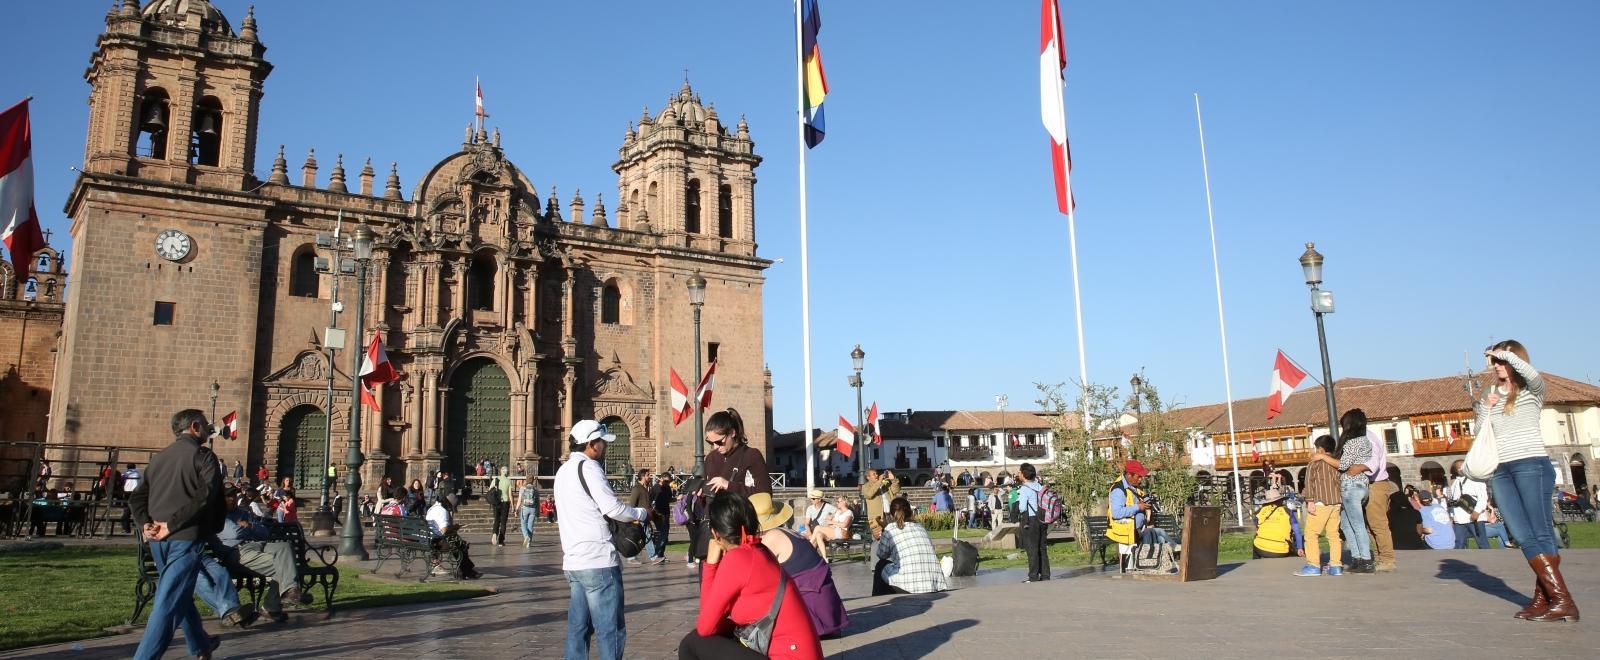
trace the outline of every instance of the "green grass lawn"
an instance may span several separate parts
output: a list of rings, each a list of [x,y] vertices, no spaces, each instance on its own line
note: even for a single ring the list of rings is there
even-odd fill
[[[71,547],[56,550],[0,553],[0,651],[48,643],[104,636],[106,627],[121,625],[133,608],[133,587],[137,579],[134,547]],[[392,583],[360,579],[365,570],[341,567],[341,578],[335,597],[335,609],[360,608],[470,598],[490,593],[484,589],[448,583]],[[311,616],[320,616],[323,606],[319,588],[313,592],[317,600],[306,612]],[[199,607],[204,614],[210,611],[203,605]]]

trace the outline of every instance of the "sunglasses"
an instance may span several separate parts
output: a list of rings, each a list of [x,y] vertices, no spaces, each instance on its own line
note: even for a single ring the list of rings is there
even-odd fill
[[[720,447],[727,443],[728,437],[727,435],[723,435],[717,440],[712,440],[708,439],[707,443],[713,446]]]

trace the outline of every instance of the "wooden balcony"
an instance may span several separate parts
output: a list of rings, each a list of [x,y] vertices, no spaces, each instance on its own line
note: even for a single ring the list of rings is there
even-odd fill
[[[1260,453],[1259,457],[1253,457],[1251,452],[1241,447],[1238,458],[1238,469],[1255,469],[1262,468],[1266,462],[1271,462],[1275,468],[1279,468],[1291,466],[1303,466],[1309,462],[1312,452],[1307,449],[1284,451],[1272,451]],[[1232,456],[1226,455],[1227,447],[1218,447],[1215,465],[1215,469],[1219,471],[1235,469]]]
[[[1473,436],[1460,436],[1452,441],[1446,438],[1418,438],[1413,440],[1413,455],[1418,456],[1449,454],[1464,454],[1472,447]]]
[[[1041,444],[1029,445],[1022,445],[1008,446],[1006,449],[1006,454],[1011,460],[1041,459],[1046,457],[1047,453],[1047,447]]]
[[[969,447],[951,447],[949,450],[949,458],[953,461],[980,462],[990,462],[994,460],[994,455],[992,448],[984,446],[971,446]]]

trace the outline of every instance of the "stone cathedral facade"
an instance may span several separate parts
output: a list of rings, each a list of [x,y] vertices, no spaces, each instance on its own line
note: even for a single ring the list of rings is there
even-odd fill
[[[730,129],[686,82],[661,110],[629,122],[614,166],[616,195],[558,200],[552,173],[523,171],[503,151],[498,128],[440,129],[441,159],[407,193],[395,170],[350,158],[351,178],[342,155],[310,153],[293,168],[280,146],[264,181],[256,176],[260,103],[272,70],[252,12],[238,28],[206,0],[126,0],[109,12],[85,76],[91,89],[83,171],[71,194],[73,286],[69,290],[48,435],[51,443],[159,447],[170,441],[168,417],[182,407],[208,408],[212,382],[219,384],[218,416],[238,410],[242,439],[217,443],[221,456],[311,485],[320,469],[330,434],[335,464],[343,465],[350,424],[352,351],[323,347],[336,289],[344,308],[336,327],[351,328],[357,278],[338,274],[342,257],[317,239],[365,223],[377,236],[366,274],[364,337],[346,340],[359,346],[379,334],[404,379],[379,389],[381,412],[364,409],[360,423],[367,484],[381,475],[410,479],[441,468],[457,474],[483,458],[549,475],[566,456],[565,432],[577,419],[600,418],[620,437],[607,460],[611,470],[692,466],[693,424],[671,425],[668,368],[694,383],[694,328],[685,281],[697,270],[708,280],[701,349],[718,363],[714,408],[737,407],[758,447],[765,443],[769,380],[763,369],[762,293],[767,260],[757,257],[753,197],[758,157],[743,118]]]

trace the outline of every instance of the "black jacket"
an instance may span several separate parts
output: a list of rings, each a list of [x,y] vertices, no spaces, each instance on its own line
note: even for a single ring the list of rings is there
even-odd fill
[[[223,480],[215,454],[191,435],[183,434],[176,437],[171,445],[151,457],[139,487],[129,496],[132,515],[140,523],[156,521],[166,522],[170,533],[168,540],[204,540],[213,536],[222,529],[226,513],[223,501]]]

